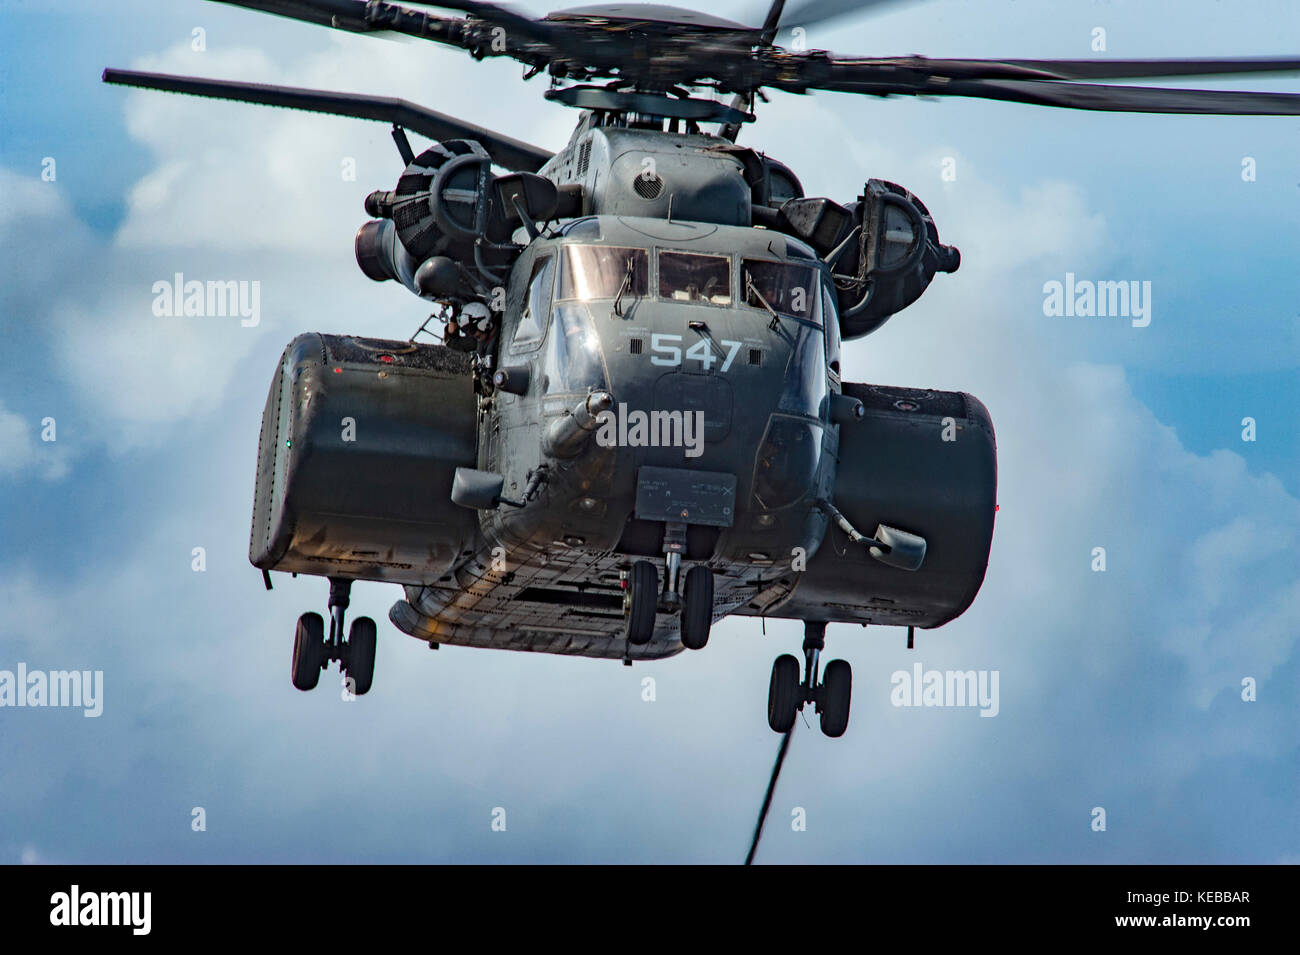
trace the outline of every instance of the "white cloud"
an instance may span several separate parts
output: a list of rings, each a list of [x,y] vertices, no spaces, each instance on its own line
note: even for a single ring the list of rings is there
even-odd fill
[[[57,420],[53,421],[55,441],[41,441],[36,437],[45,425],[40,421],[30,421],[25,417],[9,411],[0,402],[0,476],[12,479],[32,473],[44,480],[59,480],[66,476],[69,469],[68,456],[63,448],[57,445]]]

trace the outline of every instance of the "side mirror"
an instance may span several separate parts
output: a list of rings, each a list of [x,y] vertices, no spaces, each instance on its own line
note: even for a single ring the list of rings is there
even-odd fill
[[[494,510],[501,502],[501,495],[504,484],[504,476],[497,473],[462,467],[458,467],[454,474],[451,501],[460,506],[477,510]]]
[[[870,554],[876,559],[889,566],[908,571],[915,571],[920,568],[926,555],[927,543],[923,537],[881,524],[876,529],[874,537],[876,543],[869,547]]]

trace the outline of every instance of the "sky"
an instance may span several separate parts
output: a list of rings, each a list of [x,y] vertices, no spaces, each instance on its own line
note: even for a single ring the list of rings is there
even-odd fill
[[[288,682],[294,619],[327,601],[323,580],[280,576],[269,594],[246,557],[260,409],[282,347],[303,330],[407,338],[428,310],[395,283],[373,284],[356,268],[351,243],[369,190],[392,187],[402,168],[385,125],[104,86],[106,65],[401,96],[551,149],[562,147],[578,115],[542,99],[544,81],[520,82],[519,67],[413,43],[358,37],[197,0],[0,3],[0,490],[0,670],[102,670],[104,710],[0,707],[0,862],[736,862],[743,859],[779,740],[765,725],[766,689],[772,658],[801,646],[798,622],[731,619],[716,624],[707,650],[625,669],[614,662],[425,645],[387,623],[397,586],[358,583],[351,610],[380,622],[374,690],[345,701],[334,669],[307,695]],[[773,863],[1270,863],[1299,861],[1300,446],[1296,371],[1300,365],[1300,119],[1083,114],[1014,104],[773,94],[743,140],[794,167],[808,194],[851,200],[869,177],[897,181],[922,198],[963,263],[880,331],[845,347],[846,380],[970,391],[988,406],[998,435],[1000,507],[986,581],[970,611],[906,649],[903,630],[831,624],[825,656],[852,663],[855,688],[849,733],[834,741],[798,720],[757,861]],[[1295,54],[1300,8],[1285,0],[1056,2],[928,0],[807,30],[807,46],[868,55],[1116,57]],[[175,275],[261,282],[261,319],[155,317],[152,285]],[[999,711],[893,706],[891,674],[913,667],[998,672]],[[1045,315],[1044,283],[1077,279],[1151,282],[1151,322]],[[1186,83],[1298,92],[1300,77]],[[709,10],[757,24],[763,11],[729,2]]]

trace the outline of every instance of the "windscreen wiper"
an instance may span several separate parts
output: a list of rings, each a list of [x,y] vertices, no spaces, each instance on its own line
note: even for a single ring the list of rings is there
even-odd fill
[[[763,296],[759,291],[753,281],[750,273],[747,269],[745,273],[746,287],[746,294],[752,294],[765,309],[769,312],[772,317],[769,323],[769,330],[776,331],[779,329],[781,316]]]
[[[622,317],[621,301],[624,294],[629,288],[634,274],[634,261],[632,256],[628,256],[624,278],[620,286],[613,304],[613,311],[616,316]]]

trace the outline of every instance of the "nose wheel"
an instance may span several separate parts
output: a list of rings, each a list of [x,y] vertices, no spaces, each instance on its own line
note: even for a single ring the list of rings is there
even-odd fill
[[[714,583],[712,569],[701,565],[693,566],[681,579],[682,595],[677,594],[681,554],[670,552],[666,564],[665,583],[661,591],[659,573],[654,564],[648,561],[637,561],[623,576],[625,637],[631,645],[646,645],[654,634],[656,613],[678,613],[680,617],[680,637],[684,646],[693,650],[701,649],[707,644],[713,620]]]
[[[850,712],[852,681],[851,667],[847,661],[834,660],[827,664],[822,681],[818,683],[818,669],[820,654],[824,647],[825,622],[805,621],[805,637],[804,641],[805,665],[804,679],[800,680],[798,659],[789,653],[778,657],[774,663],[769,686],[768,721],[771,729],[779,733],[786,733],[791,729],[797,714],[806,704],[812,703],[820,717],[820,728],[827,737],[838,738],[846,732]]]
[[[713,617],[713,605],[714,585],[712,569],[698,564],[685,574],[680,622],[680,638],[685,647],[692,650],[703,649],[709,638]]]
[[[370,617],[360,617],[352,622],[346,642],[343,638],[345,612],[350,602],[351,579],[330,578],[330,629],[326,638],[323,616],[312,611],[299,617],[295,633],[291,671],[292,684],[299,690],[308,691],[316,687],[321,673],[333,661],[338,661],[342,672],[350,679],[349,689],[355,695],[362,695],[369,691],[373,682],[374,665],[377,642],[377,626]]]

